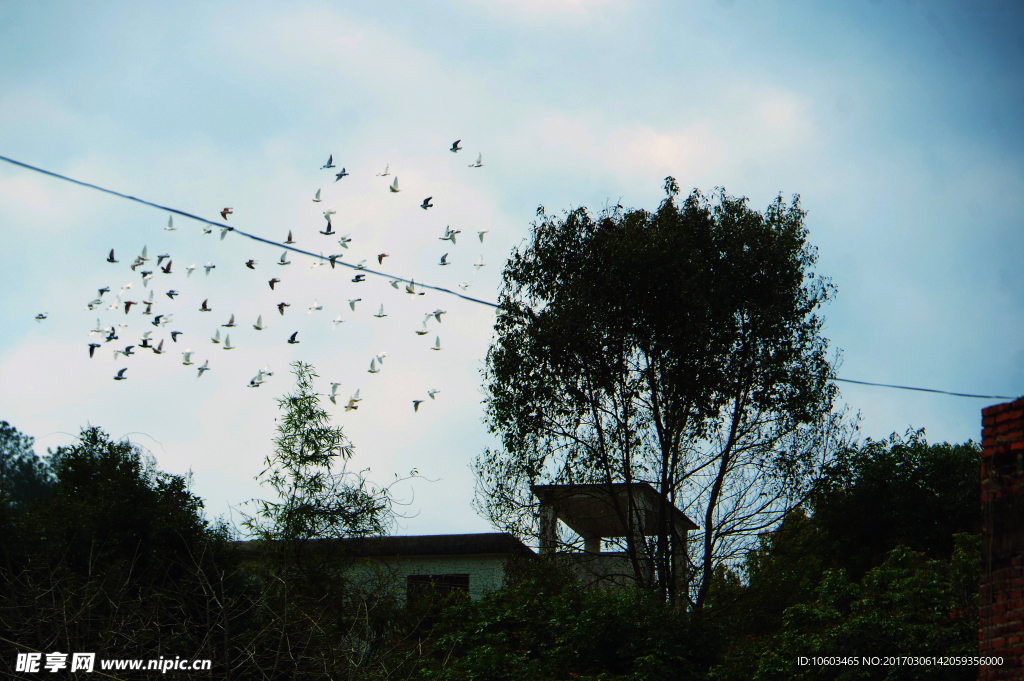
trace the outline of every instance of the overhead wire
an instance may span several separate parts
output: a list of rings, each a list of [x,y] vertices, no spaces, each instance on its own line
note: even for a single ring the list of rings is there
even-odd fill
[[[0,155],[0,160],[42,174],[158,209],[222,229],[228,230],[253,240],[326,261],[330,258],[252,234],[233,226],[207,219],[182,210],[162,205],[69,177]],[[335,263],[363,272],[455,296],[468,301],[494,308],[500,307],[498,304],[459,293],[446,288],[422,283],[415,284],[413,279],[408,279],[365,268],[335,259]],[[1010,396],[971,394],[924,388],[869,382],[834,377],[835,381],[868,386],[943,394],[953,396],[984,399],[1018,399]]]

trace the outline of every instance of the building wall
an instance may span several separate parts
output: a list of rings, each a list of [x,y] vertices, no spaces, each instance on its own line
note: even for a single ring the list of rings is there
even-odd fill
[[[472,555],[383,557],[362,559],[353,566],[351,573],[355,579],[372,580],[378,578],[384,578],[394,585],[395,593],[403,603],[406,596],[406,577],[415,575],[469,574],[469,594],[472,600],[479,600],[486,594],[500,589],[504,583],[504,569],[508,556],[501,554],[479,554]]]
[[[979,679],[986,681],[1006,679],[1024,679],[1024,598],[1021,593],[1024,588],[1024,399],[983,409],[983,446],[981,480],[982,490],[983,541],[979,604],[979,657],[999,656],[1003,658],[1003,666],[983,666],[979,668]]]

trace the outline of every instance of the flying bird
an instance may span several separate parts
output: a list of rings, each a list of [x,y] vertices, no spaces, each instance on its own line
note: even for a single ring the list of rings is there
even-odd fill
[[[478,270],[486,265],[485,264],[481,255],[478,259],[474,265],[474,269]]]
[[[320,233],[324,235],[334,235],[337,233],[333,231],[333,228],[329,216],[328,218],[328,222],[326,230],[320,230]]]
[[[339,244],[344,248],[348,249],[348,243],[351,242],[351,238],[346,234],[339,239]]]
[[[398,179],[396,176],[393,182],[390,186],[389,188],[391,192],[396,193],[400,192],[401,190],[399,188],[398,183]]]
[[[275,278],[273,278],[268,282],[271,289],[271,290],[275,290],[274,289],[275,284],[280,282],[282,280]]]
[[[164,317],[164,315],[160,314],[162,315],[157,315],[151,323],[154,326],[160,326]]]
[[[186,267],[187,275],[188,276],[190,276],[195,269],[197,268],[195,264],[189,265],[191,266]]]
[[[128,345],[120,352],[126,356],[132,356],[135,354],[132,349],[132,348],[136,347],[133,345]]]
[[[105,260],[109,263],[118,263],[119,261],[115,259],[114,253],[114,249],[111,249],[110,254],[109,254],[107,259]]]
[[[249,259],[245,264],[248,268],[253,270],[255,269],[255,265],[259,262],[253,259]]]
[[[251,379],[248,387],[258,388],[262,384],[263,380],[263,374],[262,370],[259,370],[256,376]]]
[[[138,259],[144,262],[146,262],[150,260],[147,255],[147,248],[145,245],[141,253],[137,258]]]
[[[208,261],[208,262],[204,267],[206,275],[208,275],[212,269],[216,268],[216,265],[212,265],[212,261]]]
[[[128,378],[124,375],[127,370],[127,368],[123,368],[118,371],[118,373],[114,376],[114,380],[125,380]]]
[[[287,251],[283,252],[281,257],[278,263],[276,264],[283,265],[290,265],[291,261],[287,260]]]
[[[347,173],[345,168],[343,167],[340,172],[336,174],[336,182],[344,177],[348,176],[350,174],[348,173]]]
[[[419,406],[423,401],[424,400],[413,400],[414,412],[418,412],[418,408]]]
[[[410,280],[410,283],[406,285],[405,289],[408,294],[416,295],[415,284],[414,280]]]
[[[260,331],[264,329],[263,325],[262,324],[262,317],[263,316],[259,315],[257,320],[253,327],[255,330]]]
[[[378,258],[378,264],[382,266],[383,259],[390,256],[386,253],[381,253],[377,256]]]
[[[434,205],[431,202],[432,196],[424,199],[420,207],[425,210],[426,210]]]
[[[155,354],[163,354],[164,352],[163,347],[164,339],[161,339],[157,347],[153,348],[154,355]]]
[[[316,298],[313,305],[308,309],[307,314],[310,314],[315,311],[322,311],[323,307]]]
[[[434,350],[439,351],[442,349],[440,343],[439,336],[436,337],[435,345],[430,349]]]
[[[290,337],[287,342],[290,344],[298,344],[300,341],[297,340],[297,333],[299,332],[295,331]]]
[[[355,269],[358,270],[362,270],[366,268],[366,259],[362,259],[355,265]]]
[[[211,369],[208,365],[208,360],[206,360],[202,366],[198,367],[198,373],[197,378],[201,377],[205,371],[207,371]]]
[[[100,344],[96,343],[89,343],[88,348],[89,346],[89,355],[90,359],[93,358],[95,349],[101,346]]]
[[[233,208],[227,207],[225,207],[220,213],[223,219],[227,221],[227,216],[233,213]]]
[[[334,168],[333,161],[333,156],[332,153],[329,157],[328,161],[325,165],[321,167],[321,169]]]
[[[221,325],[226,328],[232,328],[236,326],[235,322],[235,318],[234,314],[231,314],[228,324]]]
[[[444,253],[446,254],[442,255],[439,264],[442,266],[446,266],[452,264],[448,262],[447,263],[447,259],[448,253]]]
[[[208,307],[208,299],[204,299],[203,303],[199,309],[199,311],[206,312],[212,311],[212,309]]]
[[[384,172],[376,175],[377,176],[387,176],[390,174],[389,171],[389,164],[386,164],[386,167]]]
[[[365,281],[365,275],[361,274],[356,274],[351,281],[355,283],[361,283]]]
[[[440,324],[441,320],[441,315],[446,314],[446,311],[438,309],[437,309],[428,315],[429,316],[433,315]]]
[[[125,314],[127,315],[132,305],[136,304],[135,301],[124,301],[125,309]]]
[[[213,343],[217,344],[221,343],[220,338],[219,328],[215,330],[215,335],[210,339]]]
[[[290,230],[289,230],[287,239],[284,243],[284,244],[288,245],[296,243],[293,239],[292,231]]]
[[[432,400],[435,399],[435,395],[439,393],[441,391],[436,389],[432,389],[427,391],[428,395]]]
[[[150,348],[150,340],[149,336],[151,335],[152,331],[146,331],[143,335],[142,340],[139,346],[145,348]]]
[[[320,202],[321,200],[320,195],[322,190],[318,189],[313,200],[311,201],[316,202]]]
[[[446,226],[446,230],[444,236],[438,239],[441,240],[447,240],[452,241],[453,245],[457,245],[456,236],[457,234],[461,233],[461,230],[451,230],[450,226]]]
[[[183,365],[189,366],[193,364],[191,358],[194,352],[189,349],[183,352]]]
[[[463,147],[459,146],[461,139],[455,141],[450,149],[451,152],[456,153],[461,150],[462,150]]]
[[[324,210],[323,214],[328,221],[330,220],[329,216],[337,213],[337,211],[333,209],[329,209],[325,211]]]
[[[336,399],[337,394],[337,390],[342,384],[339,382],[331,382],[331,393],[329,397],[330,401],[334,404],[337,404]]]
[[[172,262],[174,261],[170,260],[169,260],[167,265],[163,267],[159,268],[163,271],[162,272],[166,274],[170,274],[171,272]]]
[[[164,259],[166,259],[170,258],[170,254],[163,254],[157,256],[157,266],[159,267]]]
[[[344,320],[340,314],[333,320],[333,325],[332,330],[337,328],[338,325],[344,322]]]
[[[172,290],[167,291],[166,294],[167,295],[169,299],[173,300],[175,296],[179,295],[178,291],[172,289]]]
[[[211,224],[207,224],[202,227],[202,233],[207,235],[212,233],[213,228]]]
[[[225,340],[223,349],[228,350],[235,349],[235,346],[230,345],[230,335],[228,334],[225,338]]]
[[[40,321],[47,319],[48,315],[48,313],[40,313],[35,316],[35,319],[37,322]]]
[[[176,331],[172,331],[171,334],[172,342],[177,342],[176,340],[177,336],[182,334],[184,332]]]
[[[490,231],[485,229],[477,231],[480,242],[483,243],[484,239],[484,235]]]
[[[222,242],[228,232],[233,231],[234,227],[221,227],[220,238]]]
[[[376,367],[376,359],[374,358],[375,359],[371,359],[371,363],[370,367],[368,371],[370,373],[379,373],[380,369]]]
[[[483,167],[482,158],[482,154],[478,154],[478,158],[474,164],[471,164],[467,167],[474,167],[476,168]]]
[[[100,318],[97,318],[96,328],[89,332],[90,335],[102,334],[105,330],[101,325]]]
[[[390,285],[395,289],[397,290],[399,287],[399,283],[402,281],[398,279],[393,279],[395,280],[389,280]]]
[[[173,225],[173,216],[169,216],[168,223],[166,227],[165,228],[166,231],[175,231],[176,229]]]
[[[284,312],[284,308],[288,307],[291,305],[285,302],[282,302],[277,305],[280,315],[281,315],[283,316]]]
[[[330,263],[331,268],[334,270],[337,259],[343,257],[342,254],[333,254],[327,257]]]
[[[425,335],[429,332],[427,328],[426,319],[423,322],[423,326],[421,330],[417,330],[414,332],[418,335]]]
[[[98,296],[102,297],[104,294],[110,292],[110,288],[108,287],[103,287],[98,289]]]
[[[374,316],[378,318],[382,318],[387,316],[384,312],[384,308],[383,304],[382,304],[378,313],[374,315]]]
[[[343,408],[347,412],[353,410],[357,410],[358,406],[356,404],[356,400],[350,398],[349,403]]]
[[[119,338],[116,334],[115,328],[112,325],[109,329],[109,334],[104,338],[105,342],[110,342]]]

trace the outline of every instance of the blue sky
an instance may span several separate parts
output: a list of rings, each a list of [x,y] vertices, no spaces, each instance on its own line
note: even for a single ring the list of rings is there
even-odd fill
[[[352,234],[348,263],[389,252],[383,271],[450,288],[470,281],[469,295],[494,300],[504,259],[525,237],[538,204],[553,212],[620,201],[628,207],[655,209],[670,173],[684,189],[724,187],[762,210],[774,196],[800,194],[821,274],[831,277],[839,293],[825,311],[830,348],[842,350],[840,377],[1000,396],[1024,394],[1024,68],[1024,5],[1014,2],[632,2],[612,0],[455,0],[445,3],[38,3],[0,2],[0,155],[211,218],[232,205],[230,225],[281,242],[292,228],[302,249],[339,253],[336,239],[321,236],[323,210],[333,207],[335,231]],[[297,255],[286,269],[274,265],[281,251],[230,234],[222,241],[182,217],[168,233],[166,214],[0,163],[0,228],[9,249],[0,277],[0,416],[37,439],[39,452],[68,442],[89,423],[148,446],[166,471],[193,471],[195,488],[214,517],[261,493],[253,480],[271,446],[277,397],[289,389],[288,363],[299,358],[317,366],[325,393],[336,380],[345,399],[359,388],[364,399],[357,413],[330,407],[356,447],[354,466],[382,485],[415,467],[428,479],[396,487],[409,515],[395,530],[402,534],[489,531],[472,509],[471,458],[495,442],[482,422],[481,370],[492,333],[491,309],[434,292],[413,299],[379,279],[352,285],[349,271],[315,267]],[[173,256],[175,271],[151,286],[183,293],[158,305],[185,334],[166,355],[111,359],[113,342],[86,356],[94,321],[128,323],[124,345],[148,328],[147,317],[83,309],[101,285],[149,295],[125,263],[144,247]],[[876,438],[923,426],[930,441],[980,439],[980,408],[996,402],[843,384],[841,401],[862,415],[861,436]],[[232,312],[247,325],[262,313],[268,330],[233,329],[233,353],[208,340]],[[200,379],[180,359],[186,346],[215,368]],[[352,174],[338,183],[321,167],[329,153]],[[416,336],[425,312],[447,310],[428,336]],[[245,386],[265,364],[276,374],[257,390]],[[213,273],[184,275],[185,264],[218,263]],[[415,414],[410,405],[430,388],[442,391]],[[447,225],[463,231],[456,246],[438,240]],[[386,350],[382,373],[367,374],[370,358]],[[280,294],[265,285],[271,275],[286,279]],[[404,191],[392,195],[385,186],[396,175]],[[293,304],[283,318],[274,307],[280,298]],[[127,382],[110,380],[121,366],[129,366]],[[215,308],[210,316],[196,311],[203,297]],[[446,150],[459,137],[466,150],[456,155]],[[435,197],[430,212],[417,208],[425,196]],[[261,261],[255,273],[241,265],[250,257]],[[113,246],[121,264],[103,262]],[[465,167],[481,152],[484,168]],[[282,342],[299,330],[299,346]],[[382,303],[389,317],[372,317]],[[445,251],[453,266],[437,265]]]

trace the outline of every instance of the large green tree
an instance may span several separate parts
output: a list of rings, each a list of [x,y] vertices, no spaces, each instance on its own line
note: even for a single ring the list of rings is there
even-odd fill
[[[833,295],[832,285],[812,271],[817,252],[809,243],[798,196],[789,206],[778,196],[762,214],[721,189],[709,200],[696,190],[680,202],[676,181],[666,178],[666,197],[656,211],[607,209],[596,215],[581,207],[558,219],[540,207],[527,245],[512,255],[505,267],[494,343],[486,361],[487,418],[491,431],[501,434],[503,447],[477,458],[478,505],[496,526],[525,538],[536,531],[536,510],[530,484],[650,482],[663,499],[681,508],[701,526],[699,542],[690,543],[695,575],[689,593],[673,593],[671,535],[666,511],[659,514],[656,537],[640,537],[631,494],[618,515],[629,528],[620,542],[642,580],[672,602],[690,597],[699,608],[706,598],[708,577],[719,563],[736,559],[759,532],[772,527],[805,496],[822,462],[848,432],[832,406],[836,392],[818,308]]]

